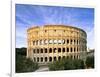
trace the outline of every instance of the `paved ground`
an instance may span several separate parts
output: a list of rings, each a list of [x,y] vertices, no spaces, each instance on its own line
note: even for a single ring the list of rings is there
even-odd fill
[[[39,69],[38,69],[34,72],[40,72],[45,71],[49,71],[49,70],[48,66],[40,66]]]

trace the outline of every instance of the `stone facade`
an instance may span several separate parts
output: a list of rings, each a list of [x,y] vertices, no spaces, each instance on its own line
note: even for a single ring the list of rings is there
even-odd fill
[[[87,47],[87,35],[85,31],[79,28],[65,25],[46,25],[39,27],[40,26],[33,27],[28,29],[27,32],[27,41],[28,45],[27,50],[27,57],[32,59],[35,62],[39,63],[41,65],[45,65],[49,63],[54,61],[61,60],[61,59],[67,57],[65,58],[78,59],[85,59],[86,55]]]

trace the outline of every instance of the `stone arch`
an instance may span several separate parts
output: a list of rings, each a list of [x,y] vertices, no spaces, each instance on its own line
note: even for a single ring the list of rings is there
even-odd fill
[[[54,61],[58,60],[57,59],[55,55],[54,57]]]
[[[70,52],[74,51],[73,50],[72,46],[70,49]]]
[[[39,49],[37,47],[37,53],[39,53]]]
[[[53,61],[52,60],[52,57],[49,57],[49,62]]]
[[[41,62],[43,62],[43,57],[41,57]]]
[[[57,48],[55,48],[54,47],[53,52],[56,53]]]
[[[61,60],[61,56],[58,56],[58,60],[60,61]]]
[[[69,52],[69,48],[67,46],[67,52]]]
[[[37,57],[37,62],[39,62],[39,57]]]
[[[45,53],[47,53],[47,48],[45,48]]]
[[[47,62],[47,57],[45,57],[45,62]]]
[[[61,57],[64,59],[65,59],[65,56]]]
[[[41,53],[43,53],[43,48],[41,48]]]
[[[61,51],[61,48],[58,48],[58,53],[62,52]]]
[[[62,51],[65,52],[65,48],[63,48]]]
[[[52,48],[49,48],[49,53],[52,53]]]

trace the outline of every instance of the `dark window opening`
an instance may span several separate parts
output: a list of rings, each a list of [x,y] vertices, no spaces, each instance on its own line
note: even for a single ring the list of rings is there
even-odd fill
[[[78,46],[77,48],[77,53],[78,51]]]
[[[47,62],[47,57],[45,57],[45,62]]]
[[[41,53],[43,53],[43,49],[41,49]]]
[[[39,57],[37,57],[37,62],[39,62]]]
[[[37,53],[39,53],[39,49],[37,49]]]
[[[65,52],[65,48],[63,48],[63,52]]]
[[[41,62],[43,62],[43,57],[41,57]]]
[[[71,45],[72,43],[72,38],[71,40]]]
[[[56,57],[54,57],[54,61],[56,61]]]
[[[55,54],[57,49],[55,48],[54,48],[54,52]]]
[[[76,41],[74,39],[74,45]]]
[[[61,60],[61,56],[60,57],[59,55],[58,60]]]
[[[33,41],[33,45],[35,45],[35,41]]]
[[[61,48],[58,48],[58,52],[60,53],[61,52]]]
[[[74,49],[74,53],[76,51],[75,47]]]
[[[50,48],[49,51],[49,53],[52,53],[52,48]]]
[[[44,31],[47,32],[47,30]]]
[[[65,59],[65,56],[61,57],[64,59]]]
[[[47,48],[45,48],[45,53],[47,53]]]
[[[52,61],[52,57],[49,57],[49,61],[51,62]]]
[[[67,48],[67,52],[69,52],[69,48]]]
[[[69,45],[69,40],[67,38],[67,42]]]
[[[73,51],[71,47],[71,53]]]

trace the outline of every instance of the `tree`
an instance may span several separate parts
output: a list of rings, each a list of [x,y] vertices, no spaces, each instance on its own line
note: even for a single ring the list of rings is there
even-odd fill
[[[31,72],[35,71],[38,67],[38,64],[33,62],[31,59],[24,57],[20,55],[17,55],[16,60],[16,71],[17,73],[24,72]]]
[[[61,61],[57,61],[49,64],[49,70],[63,70],[64,68],[63,64],[64,66],[63,62],[64,64],[64,62],[60,60]]]
[[[69,59],[65,58],[67,59],[62,59],[59,61],[54,62],[50,64],[49,65],[49,70],[69,70],[80,69],[84,69],[85,67],[83,60],[77,59]]]
[[[16,68],[16,73],[28,72],[32,72],[36,70],[37,68],[38,70],[38,64],[33,62],[30,58],[26,58],[25,54],[26,50],[25,48],[19,49],[20,48],[16,48],[16,64],[15,62],[16,66],[15,64]]]
[[[23,56],[26,56],[27,48],[23,48],[25,47],[21,48],[16,48],[16,53]]]
[[[94,68],[94,56],[90,56],[92,57],[87,57],[86,60],[86,67],[89,68]]]

